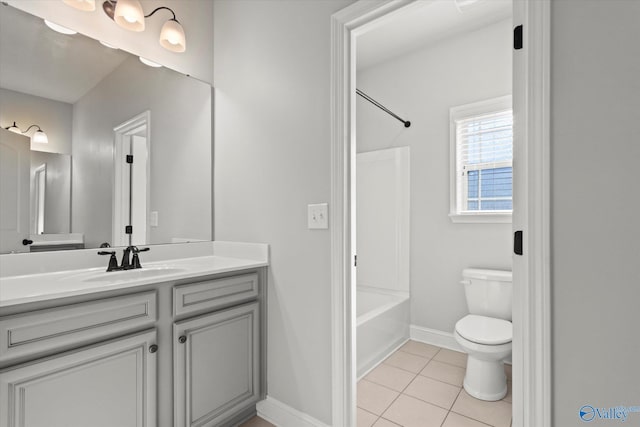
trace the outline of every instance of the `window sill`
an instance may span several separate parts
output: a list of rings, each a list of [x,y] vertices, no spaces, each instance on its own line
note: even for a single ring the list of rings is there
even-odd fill
[[[454,213],[450,213],[449,217],[453,223],[512,223],[512,213],[466,213],[462,214]]]

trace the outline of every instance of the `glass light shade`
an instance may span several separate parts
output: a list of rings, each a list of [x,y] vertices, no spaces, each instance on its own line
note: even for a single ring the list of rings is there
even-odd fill
[[[31,139],[33,143],[47,144],[48,142],[48,138],[46,134],[41,130],[37,130],[34,134]]]
[[[178,21],[173,19],[166,21],[161,30],[159,42],[161,46],[168,50],[175,52],[184,52],[186,49],[186,39],[183,27]]]
[[[83,11],[94,11],[96,8],[95,4],[95,0],[63,0],[64,3],[76,9]]]
[[[59,33],[67,35],[72,35],[77,34],[77,32],[68,28],[52,22],[45,19],[44,21],[47,26],[48,27],[53,30]]]
[[[114,21],[120,26],[128,30],[139,32],[144,31],[145,27],[144,15],[141,4],[138,0],[117,0],[114,15]]]
[[[13,122],[13,125],[10,126],[6,128],[5,129],[18,134],[22,134],[22,131],[17,127],[16,122]]]

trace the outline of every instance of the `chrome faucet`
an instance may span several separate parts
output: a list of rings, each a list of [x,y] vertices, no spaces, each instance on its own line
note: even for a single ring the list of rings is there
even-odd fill
[[[109,263],[106,272],[123,270],[136,269],[142,268],[139,259],[139,252],[149,251],[151,248],[139,248],[135,246],[128,246],[123,251],[123,257],[120,265],[118,265],[115,251],[99,251],[97,255],[110,255]],[[133,253],[133,257],[131,257],[131,253]]]

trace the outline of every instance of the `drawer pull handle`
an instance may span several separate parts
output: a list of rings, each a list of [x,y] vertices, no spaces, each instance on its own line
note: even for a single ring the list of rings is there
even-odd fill
[[[152,353],[156,353],[158,349],[158,346],[154,344],[150,346],[149,347],[149,352]]]
[[[182,344],[186,342],[187,341],[187,337],[184,335],[183,335],[179,337],[178,341]]]

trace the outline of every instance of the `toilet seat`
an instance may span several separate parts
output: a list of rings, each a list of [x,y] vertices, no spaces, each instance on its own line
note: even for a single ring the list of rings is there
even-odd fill
[[[489,345],[500,345],[512,342],[513,331],[512,328],[512,323],[506,320],[483,316],[469,314],[457,322],[455,326],[455,331],[463,338],[476,344]]]

